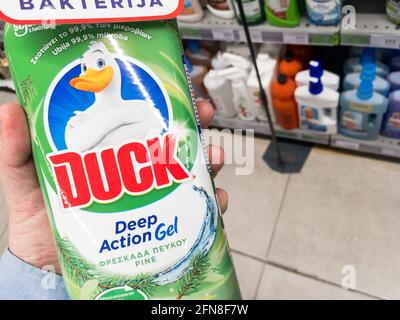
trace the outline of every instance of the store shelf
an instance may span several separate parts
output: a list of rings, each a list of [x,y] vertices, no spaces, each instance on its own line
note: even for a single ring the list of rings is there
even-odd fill
[[[269,42],[293,44],[298,44],[321,45],[331,46],[339,44],[339,26],[316,26],[309,23],[308,19],[302,18],[300,25],[295,28],[283,28],[271,26],[265,23],[264,24],[250,27],[252,40],[256,43]],[[222,19],[206,13],[205,18],[198,22],[194,23],[178,22],[182,38],[207,40],[230,41],[245,41],[245,38],[242,26],[234,19]]]
[[[354,46],[367,46],[383,48],[389,48],[400,49],[400,27],[390,22],[386,14],[375,14],[357,13],[356,18],[356,29],[350,29],[342,28],[340,32],[340,41],[341,45]]]
[[[343,136],[339,135],[335,135],[331,137],[331,146],[338,148],[343,149],[361,152],[371,154],[390,157],[395,158],[400,158],[400,141],[383,137],[381,137],[376,141],[365,141],[353,139]]]
[[[268,124],[263,122],[253,121],[244,121],[237,118],[225,119],[227,118],[216,117],[211,124],[211,126],[219,128],[240,129],[252,129],[257,134],[269,136],[271,133]],[[278,137],[320,144],[327,145],[329,144],[329,135],[325,135],[305,130],[300,129],[292,130],[286,130],[276,125],[276,133]]]

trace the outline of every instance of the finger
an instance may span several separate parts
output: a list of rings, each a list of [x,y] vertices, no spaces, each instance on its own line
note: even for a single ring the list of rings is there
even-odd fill
[[[10,103],[0,107],[0,137],[1,155],[3,163],[7,166],[12,167],[18,167],[22,166],[28,162],[31,156],[31,148],[29,135],[29,131],[25,115],[22,109],[18,104]]]
[[[228,196],[227,192],[222,189],[218,188],[217,187],[216,192],[217,197],[220,207],[222,215],[223,214],[227,211],[228,207]]]
[[[218,146],[213,145],[209,145],[208,148],[208,155],[211,168],[211,170],[214,176],[216,176],[220,170],[221,170],[224,165],[224,152],[222,148]]]
[[[197,108],[199,115],[201,126],[203,129],[207,128],[214,117],[215,111],[214,113],[214,109],[212,105],[209,101],[203,100],[201,101],[197,101]]]

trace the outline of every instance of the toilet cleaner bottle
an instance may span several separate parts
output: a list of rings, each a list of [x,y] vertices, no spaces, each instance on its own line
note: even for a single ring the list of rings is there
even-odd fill
[[[382,77],[386,77],[390,70],[388,66],[379,61],[376,61],[375,52],[375,48],[364,48],[360,57],[353,57],[346,60],[344,64],[344,72],[345,74],[357,72],[361,72],[364,64],[369,63],[374,63],[376,66],[376,74]]]
[[[386,136],[391,138],[400,139],[400,89],[391,93],[389,97],[389,102],[388,109],[384,117],[382,129],[382,135]]]

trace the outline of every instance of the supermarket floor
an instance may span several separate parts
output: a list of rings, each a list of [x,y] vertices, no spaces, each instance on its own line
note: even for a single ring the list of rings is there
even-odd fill
[[[268,143],[267,139],[255,138],[255,171],[249,176],[236,176],[234,165],[227,165],[216,178],[217,185],[226,189],[230,195],[230,207],[225,217],[225,223],[244,298],[253,299],[400,299],[400,209],[400,164],[331,150],[314,147],[301,173],[286,175],[272,171],[261,159]],[[7,216],[3,199],[0,194],[0,251],[7,246]],[[13,96],[0,93],[0,101],[14,100]],[[353,290],[342,289],[342,283],[352,286]]]

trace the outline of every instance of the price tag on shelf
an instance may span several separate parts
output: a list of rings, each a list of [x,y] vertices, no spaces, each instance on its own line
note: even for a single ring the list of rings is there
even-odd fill
[[[234,41],[235,39],[235,35],[233,30],[231,29],[214,29],[216,30],[212,30],[212,33],[214,40],[230,41]]]
[[[263,41],[263,39],[262,32],[258,30],[251,30],[250,33],[252,41],[256,43],[262,43]]]
[[[284,33],[283,36],[283,41],[284,43],[295,44],[309,44],[309,35],[306,33]]]
[[[370,46],[374,47],[387,48],[394,48],[399,49],[400,47],[400,36],[388,35],[382,35],[372,34],[370,40]]]
[[[397,150],[391,148],[383,147],[382,146],[381,153],[382,155],[391,156],[395,157],[399,155],[398,154]]]
[[[356,142],[349,141],[343,140],[335,140],[335,145],[338,147],[346,149],[355,150],[359,150],[360,148],[360,144]]]

